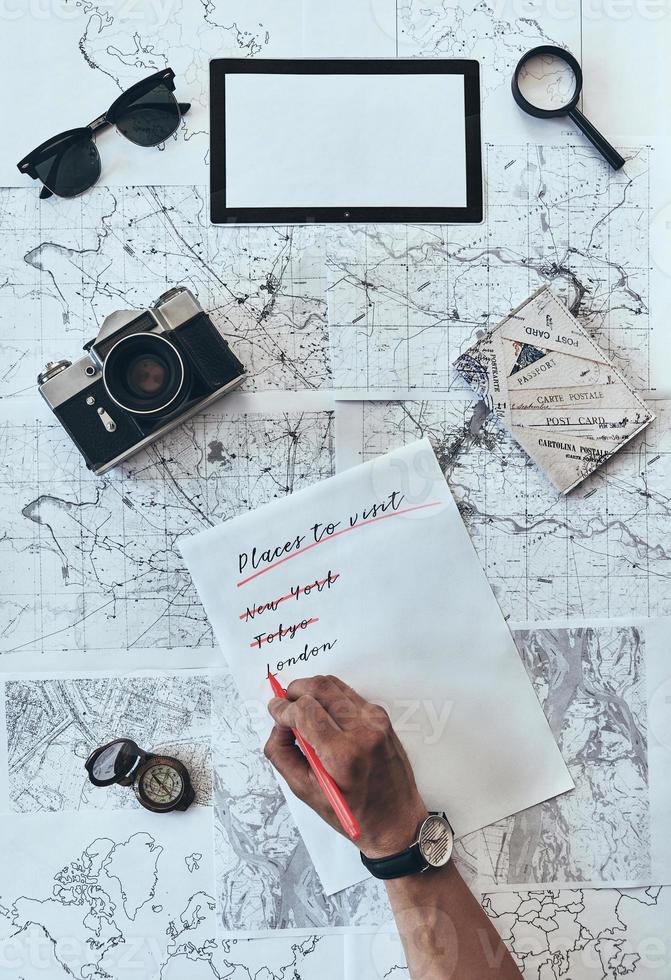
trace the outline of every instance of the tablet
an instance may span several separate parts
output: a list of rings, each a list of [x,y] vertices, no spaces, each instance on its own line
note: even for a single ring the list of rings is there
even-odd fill
[[[403,222],[481,222],[483,206],[480,122],[479,65],[473,60],[299,60],[215,59],[210,64],[211,102],[211,218],[214,223]]]

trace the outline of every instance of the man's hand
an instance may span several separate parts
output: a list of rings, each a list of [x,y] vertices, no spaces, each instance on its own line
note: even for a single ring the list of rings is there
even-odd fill
[[[336,677],[324,676],[291,682],[287,700],[273,699],[268,708],[276,724],[264,750],[267,757],[285,779],[292,791],[339,831],[340,825],[295,741],[292,729],[296,729],[312,745],[344,796],[361,828],[360,848],[371,858],[387,857],[410,846],[427,811],[418,792],[408,758],[383,709],[368,702]],[[412,980],[522,980],[519,971],[493,926],[451,861],[447,866],[385,882],[405,951]]]
[[[418,825],[428,814],[417,789],[409,761],[384,709],[368,702],[338,678],[331,675],[293,681],[288,688],[288,700],[272,699],[267,707],[275,722],[275,726],[265,746],[265,755],[286,781],[294,794],[310,806],[329,824],[342,832],[339,822],[295,741],[292,729],[296,729],[314,749],[343,794],[361,829],[361,837],[357,844],[368,857],[385,857],[405,849],[415,841]]]

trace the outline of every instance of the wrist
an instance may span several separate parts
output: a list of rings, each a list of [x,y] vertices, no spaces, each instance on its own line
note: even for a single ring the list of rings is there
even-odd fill
[[[416,842],[419,828],[428,815],[428,811],[421,798],[418,798],[398,813],[395,820],[369,834],[364,834],[358,843],[361,850],[368,858],[374,859],[385,858],[406,850]]]

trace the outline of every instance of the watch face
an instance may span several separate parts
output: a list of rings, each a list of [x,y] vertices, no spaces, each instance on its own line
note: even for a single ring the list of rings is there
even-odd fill
[[[452,855],[454,839],[452,830],[447,822],[443,817],[436,815],[430,815],[424,822],[420,830],[419,839],[419,847],[422,855],[429,865],[433,867],[442,867],[448,863]]]
[[[158,761],[148,766],[139,776],[138,783],[138,790],[142,801],[151,807],[162,809],[170,808],[179,802],[184,792],[184,780],[179,770],[173,765],[164,761]]]

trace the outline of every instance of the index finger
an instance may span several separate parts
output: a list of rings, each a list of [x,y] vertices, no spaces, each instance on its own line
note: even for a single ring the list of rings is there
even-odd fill
[[[333,717],[329,714],[319,702],[309,695],[303,695],[292,701],[275,698],[269,702],[268,709],[274,720],[279,724],[285,727],[295,729],[318,753],[327,752],[337,738],[343,738],[343,733]]]
[[[310,678],[302,678],[291,682],[287,689],[287,695],[291,701],[304,696],[315,698],[343,729],[355,727],[360,720],[367,704],[363,698],[337,678],[331,675],[320,675]]]

